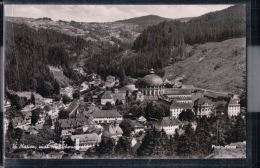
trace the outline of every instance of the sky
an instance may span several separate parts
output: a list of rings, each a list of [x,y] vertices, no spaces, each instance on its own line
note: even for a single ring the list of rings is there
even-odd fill
[[[193,17],[202,15],[206,13],[224,9],[233,5],[5,5],[5,16],[24,17],[33,18],[48,17],[54,20],[59,20],[70,21],[72,20],[80,22],[109,22],[118,20],[122,20],[140,16],[151,15],[151,14],[156,15],[163,17],[170,18],[176,18]]]

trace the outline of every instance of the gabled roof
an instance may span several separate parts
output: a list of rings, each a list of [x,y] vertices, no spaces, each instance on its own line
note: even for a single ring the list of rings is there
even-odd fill
[[[123,116],[115,109],[109,110],[104,110],[96,109],[92,114],[93,118],[103,118],[112,117],[116,118],[121,117]]]
[[[163,127],[173,126],[177,126],[182,124],[181,121],[177,120],[179,119],[168,117],[163,117],[161,120],[153,122],[153,125],[158,128]]]
[[[114,100],[118,100],[116,99],[121,100],[125,100],[126,92],[127,91],[122,90],[118,90],[118,92],[117,93],[113,93],[112,96],[114,99]]]
[[[240,100],[238,99],[234,99],[232,98],[229,103],[228,105],[241,105],[239,104]]]
[[[108,125],[104,128],[104,136],[109,137],[113,136],[122,135],[123,133],[122,129],[120,128],[118,124],[113,123]]]
[[[79,141],[84,141],[90,143],[97,143],[99,140],[99,135],[96,133],[89,133],[91,134],[86,134],[72,135],[71,137],[72,141],[76,141],[74,140],[79,139]]]
[[[147,121],[145,117],[144,116],[140,116],[138,119],[138,121],[145,122]]]
[[[112,94],[112,92],[111,91],[108,91],[104,92],[104,93],[101,98],[102,99],[113,99]]]
[[[77,119],[71,118],[69,119],[61,119],[58,121],[60,125],[61,128],[69,128],[78,127],[83,125],[87,123],[88,122],[85,118],[83,119]]]
[[[70,113],[73,113],[76,109],[77,111],[77,109],[79,106],[79,102],[76,100],[74,100],[69,106],[66,110]]]

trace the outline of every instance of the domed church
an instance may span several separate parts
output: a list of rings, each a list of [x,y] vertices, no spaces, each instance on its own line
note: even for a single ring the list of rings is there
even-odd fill
[[[159,98],[157,97],[164,94],[164,83],[161,77],[155,74],[153,69],[151,69],[149,74],[145,76],[141,79],[140,79],[136,82],[136,86],[140,92],[141,91],[145,96],[149,96],[151,98]]]

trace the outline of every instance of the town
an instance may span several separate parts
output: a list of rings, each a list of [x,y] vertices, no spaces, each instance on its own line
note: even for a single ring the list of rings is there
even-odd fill
[[[200,156],[209,156],[215,149],[211,146],[224,146],[231,143],[245,141],[245,108],[240,106],[240,96],[235,94],[218,92],[195,87],[191,85],[185,85],[180,82],[163,79],[155,73],[155,69],[150,69],[146,76],[136,79],[129,77],[123,86],[119,78],[110,75],[103,79],[95,73],[88,74],[80,71],[85,77],[85,81],[78,85],[70,85],[56,89],[60,92],[54,98],[45,98],[35,92],[16,92],[6,89],[6,95],[5,106],[6,110],[4,124],[6,139],[6,147],[10,157],[14,157],[16,153],[22,153],[24,157],[61,158],[72,157],[95,157],[118,156],[123,157],[148,156],[152,154],[159,157],[170,156],[177,158],[181,156],[190,157],[194,152]],[[30,149],[31,153],[22,152]]]

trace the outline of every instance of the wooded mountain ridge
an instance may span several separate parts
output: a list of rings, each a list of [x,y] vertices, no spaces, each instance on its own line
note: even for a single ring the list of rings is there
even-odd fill
[[[55,87],[58,83],[49,72],[48,65],[59,66],[64,70],[64,74],[75,81],[79,81],[80,77],[72,69],[76,67],[83,67],[85,71],[98,73],[104,77],[108,75],[130,75],[133,77],[140,77],[146,74],[151,67],[155,68],[156,72],[162,76],[164,75],[165,67],[177,65],[179,61],[189,58],[193,54],[188,50],[196,45],[208,42],[217,42],[233,38],[244,37],[246,33],[245,28],[245,5],[236,5],[220,11],[209,13],[199,17],[180,20],[173,20],[157,17],[156,21],[152,20],[144,25],[141,21],[144,17],[121,21],[105,23],[92,23],[57,21],[53,21],[48,18],[31,19],[25,18],[7,18],[6,27],[6,66],[5,81],[8,88],[14,90],[35,90],[45,96],[49,96],[55,92]],[[208,57],[205,59],[212,59]]]

